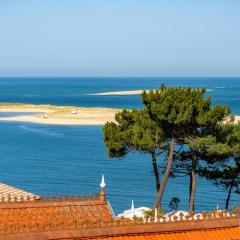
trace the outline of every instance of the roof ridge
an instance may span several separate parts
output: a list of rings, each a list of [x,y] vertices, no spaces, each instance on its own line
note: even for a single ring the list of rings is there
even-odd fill
[[[92,203],[90,202],[94,202],[94,204],[96,204],[95,202],[105,202],[100,198],[98,193],[96,193],[94,197],[91,192],[87,198],[87,196],[85,192],[82,197],[80,194],[73,195],[75,194],[69,194],[71,195],[65,194],[66,195],[58,194],[58,196],[54,195],[56,194],[49,195],[47,194],[44,198],[42,195],[38,196],[35,195],[31,196],[27,196],[21,195],[12,197],[9,193],[6,198],[5,196],[0,197],[0,208],[10,205],[11,205],[12,208],[14,203],[20,206],[24,204],[28,204],[33,203],[31,204],[40,203],[44,204],[53,203],[63,203],[63,202],[67,203],[80,202],[84,204],[84,203],[87,205]]]
[[[190,224],[186,222],[179,222],[174,224],[170,223],[133,224],[127,225],[112,225],[111,223],[97,226],[81,228],[56,230],[49,231],[22,233],[17,233],[18,239],[29,239],[32,237],[38,236],[39,238],[44,235],[45,239],[64,239],[73,239],[107,239],[110,237],[111,239],[116,238],[122,239],[121,237],[134,236],[143,236],[147,235],[160,234],[168,234],[189,232],[199,232],[210,231],[239,229],[239,219],[231,219],[227,221],[224,219],[218,219],[216,223],[216,220],[211,221],[206,224],[206,219],[201,222],[195,222]],[[15,233],[8,235],[8,239],[15,239]],[[2,238],[0,234],[0,239],[6,239]],[[29,238],[25,238],[26,235]]]

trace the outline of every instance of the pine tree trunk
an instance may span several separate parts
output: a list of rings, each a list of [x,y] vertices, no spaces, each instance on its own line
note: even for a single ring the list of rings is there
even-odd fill
[[[162,199],[163,195],[166,185],[169,176],[170,170],[171,172],[172,165],[174,154],[175,139],[176,138],[172,137],[169,153],[167,166],[164,173],[161,185],[160,186],[155,202],[153,206],[154,210],[156,208],[161,208],[162,206]]]
[[[189,204],[190,202],[191,195],[192,187],[192,171],[190,171],[189,174]]]
[[[154,149],[151,153],[152,157],[152,163],[155,177],[156,187],[156,192],[158,192],[160,187],[160,180],[158,168],[157,164],[156,153]]]
[[[190,199],[189,202],[189,212],[195,211],[194,210],[195,195],[196,191],[196,172],[197,160],[196,156],[193,156],[192,162],[191,179],[192,180],[191,185]]]
[[[232,179],[232,181],[229,189],[228,194],[226,201],[225,208],[228,209],[230,197],[231,195],[232,188],[234,184],[235,179]]]

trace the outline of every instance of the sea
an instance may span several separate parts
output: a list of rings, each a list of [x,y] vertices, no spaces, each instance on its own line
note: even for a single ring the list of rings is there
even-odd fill
[[[0,182],[5,183],[36,194],[75,194],[80,193],[80,195],[100,192],[100,181],[104,173],[106,185],[106,196],[116,214],[130,208],[132,199],[136,207],[146,206],[151,207],[155,197],[155,185],[150,156],[146,154],[132,153],[120,159],[108,158],[103,140],[102,126],[70,126],[46,125],[18,122],[0,122]],[[206,88],[206,95],[211,96],[213,104],[225,104],[230,106],[233,114],[240,114],[240,78],[186,77],[89,77],[36,78],[12,77],[14,78],[0,78],[0,102],[43,104],[66,105],[72,106],[93,107],[135,108],[140,109],[142,105],[140,95],[110,96],[102,96],[90,95],[95,93],[159,88],[162,83],[168,86],[179,86],[199,88]],[[227,191],[202,178],[197,178],[196,206],[196,211],[209,210],[217,208],[224,208]],[[169,211],[169,202],[174,196],[180,199],[178,208],[188,210],[189,178],[183,176],[169,179],[163,201],[164,211]],[[230,203],[230,208],[236,203],[240,204],[240,196],[233,192]],[[0,113],[0,116],[16,116],[30,113]]]

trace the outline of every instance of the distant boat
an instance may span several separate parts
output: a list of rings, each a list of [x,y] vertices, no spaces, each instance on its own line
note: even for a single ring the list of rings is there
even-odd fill
[[[48,118],[48,116],[46,112],[44,115],[44,118]]]

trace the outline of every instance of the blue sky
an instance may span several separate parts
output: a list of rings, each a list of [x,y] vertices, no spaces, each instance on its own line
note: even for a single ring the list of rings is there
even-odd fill
[[[236,0],[167,0],[163,1],[159,0],[76,0],[9,0],[0,2],[0,76],[240,76],[240,1]]]

